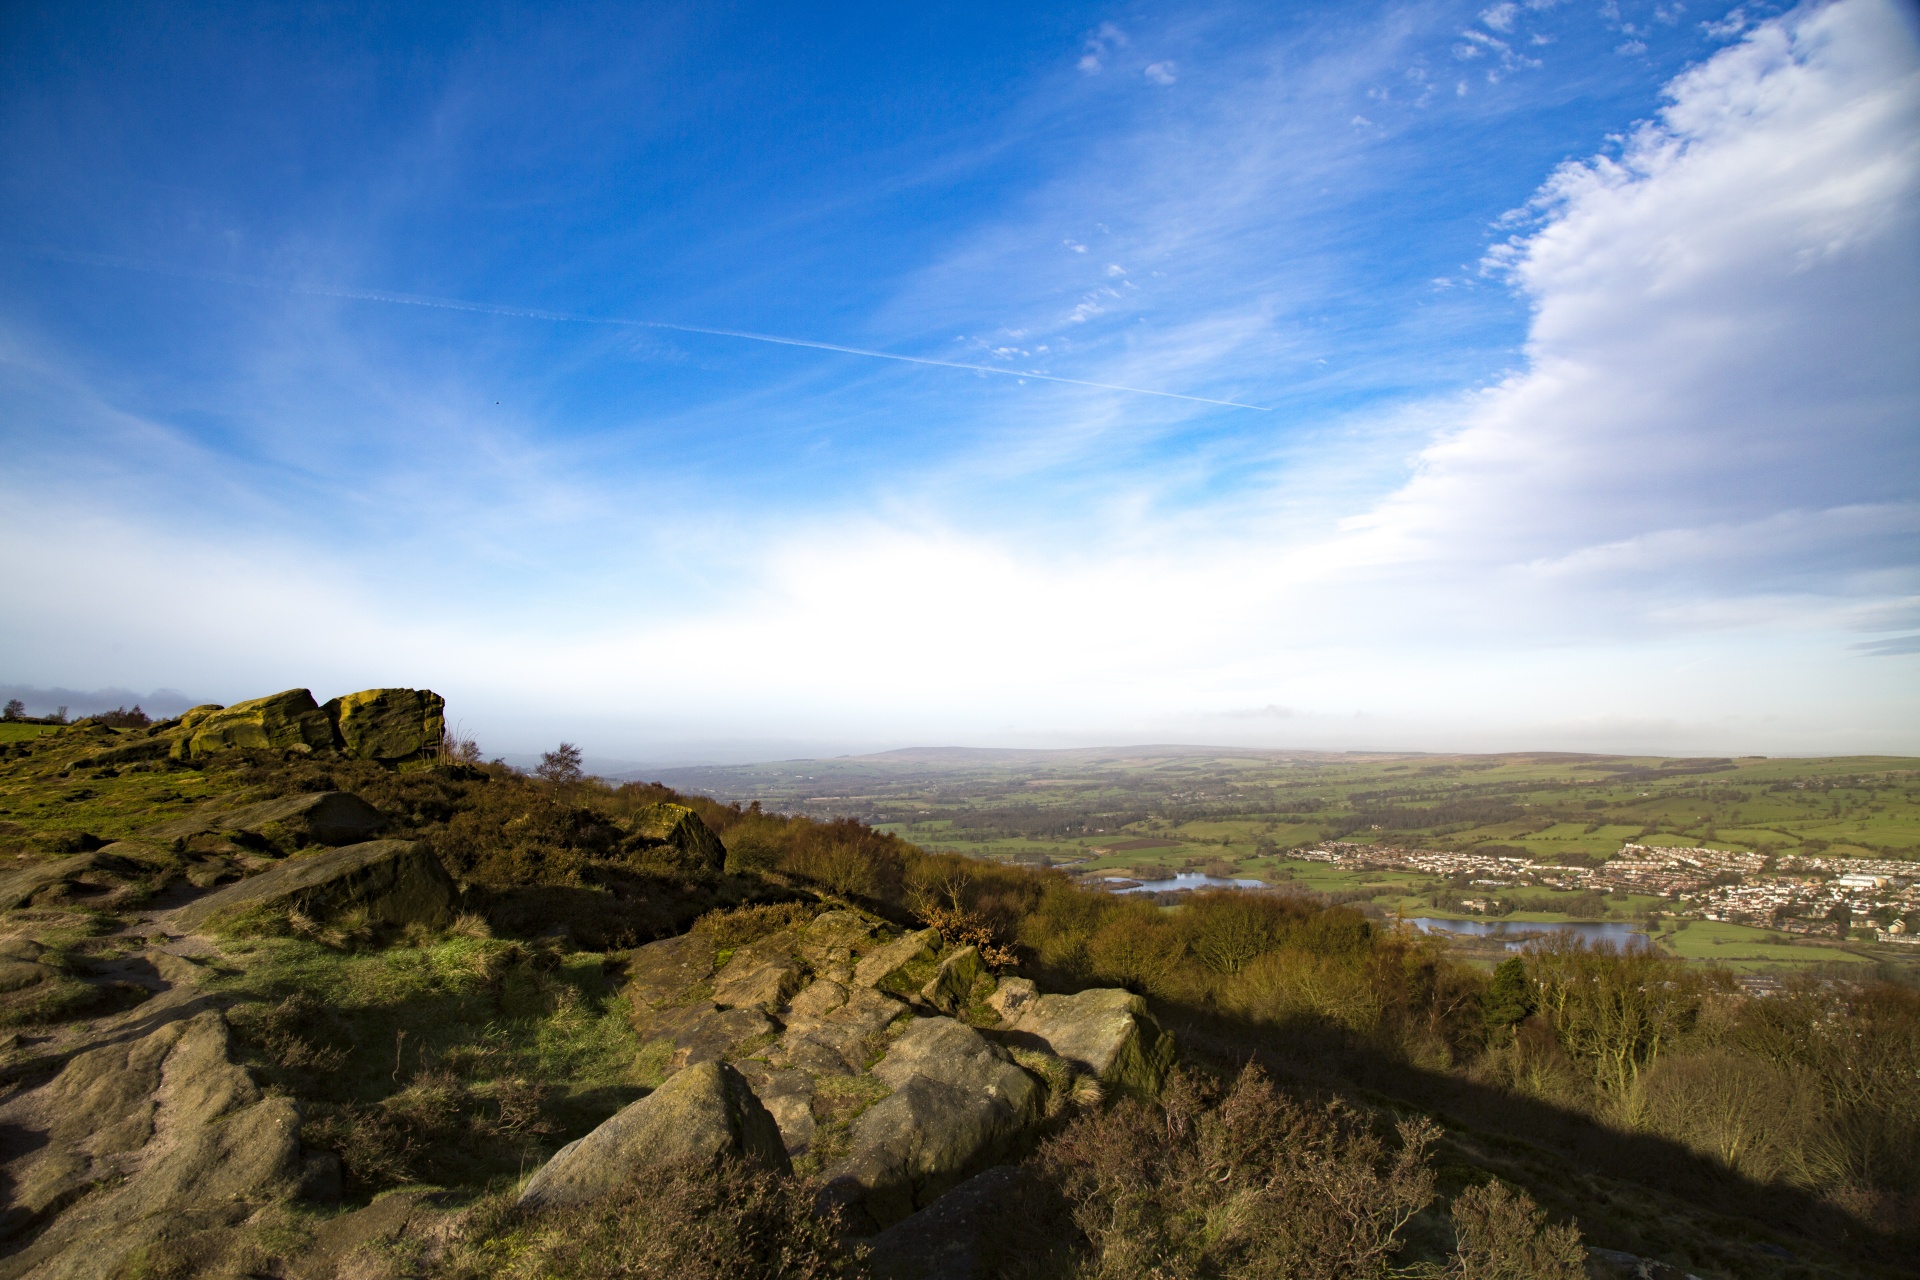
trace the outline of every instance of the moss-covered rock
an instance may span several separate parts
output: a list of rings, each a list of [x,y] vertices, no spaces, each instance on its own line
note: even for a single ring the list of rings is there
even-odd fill
[[[1174,1060],[1176,1047],[1172,1036],[1160,1028],[1141,997],[1122,989],[1095,989],[1071,995],[1041,995],[1029,1003],[1004,1040],[1012,1046],[1037,1048],[1052,1054],[1093,1075],[1104,1084],[1143,1096],[1156,1094]]]
[[[392,763],[435,757],[444,735],[444,698],[429,690],[405,688],[377,688],[333,698],[323,708],[333,726],[341,750],[356,758]]]
[[[176,758],[195,760],[235,748],[316,750],[333,747],[335,739],[332,721],[307,689],[302,688],[203,712],[199,707],[183,719],[171,753]]]
[[[726,850],[719,838],[690,807],[664,802],[649,806],[634,816],[627,825],[636,841],[643,846],[665,847],[674,851],[675,859],[690,870],[717,873],[725,867]]]
[[[518,1202],[524,1206],[573,1204],[603,1195],[620,1185],[635,1170],[731,1156],[748,1158],[785,1171],[790,1165],[776,1122],[734,1067],[711,1061],[680,1071],[648,1096],[624,1108],[585,1137],[565,1147],[534,1175],[522,1190]]]
[[[338,846],[370,840],[387,822],[374,807],[349,792],[325,791],[280,798],[230,810],[197,813],[144,831],[143,838],[164,842],[206,834],[255,837],[272,847],[295,848],[314,843]]]
[[[451,918],[456,886],[438,860],[425,846],[405,841],[384,839],[292,858],[248,879],[219,890],[175,912],[175,925],[184,931],[196,930],[223,915],[258,909],[294,909],[319,919],[354,910],[365,911],[368,922],[394,925],[411,923],[444,924]]]

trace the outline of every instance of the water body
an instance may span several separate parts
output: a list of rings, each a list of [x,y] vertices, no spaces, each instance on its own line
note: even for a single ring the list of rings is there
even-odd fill
[[[1231,888],[1244,889],[1265,887],[1265,882],[1258,879],[1234,878],[1224,878],[1189,872],[1178,874],[1169,879],[1140,882],[1137,886],[1114,890],[1120,893],[1153,893],[1210,888]]]
[[[1590,944],[1604,941],[1622,949],[1650,946],[1652,941],[1638,926],[1625,922],[1538,922],[1463,920],[1432,918],[1414,918],[1409,922],[1422,930],[1507,940],[1508,950],[1519,950],[1530,942],[1555,933],[1573,933]]]

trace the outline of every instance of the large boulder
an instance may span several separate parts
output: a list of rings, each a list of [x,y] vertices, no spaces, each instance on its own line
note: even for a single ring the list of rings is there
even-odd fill
[[[563,1148],[527,1182],[517,1201],[524,1207],[580,1203],[610,1192],[635,1170],[732,1156],[755,1160],[782,1171],[790,1167],[778,1126],[737,1070],[715,1061],[686,1068],[644,1098],[628,1106],[581,1139]]]
[[[663,801],[643,809],[629,821],[628,826],[637,842],[644,847],[664,847],[672,851],[676,860],[691,870],[719,873],[724,867],[727,852],[720,839],[690,807]]]
[[[860,1114],[851,1127],[847,1154],[826,1172],[830,1194],[861,1206],[876,1225],[887,1226],[932,1201],[983,1164],[997,1157],[1038,1117],[1042,1101],[1041,1088],[997,1046],[952,1018],[917,1019],[873,1069],[871,1075],[893,1090]]]
[[[377,688],[333,698],[322,708],[333,726],[339,747],[351,757],[390,763],[436,757],[444,736],[444,698],[429,690],[405,688]]]
[[[902,1002],[869,988],[847,987],[821,977],[794,997],[783,1015],[786,1028],[773,1057],[781,1063],[800,1068],[813,1075],[856,1075],[866,1070],[869,1058],[875,1055],[885,1029],[908,1010]]]
[[[198,813],[165,823],[142,834],[150,840],[167,841],[208,834],[259,838],[272,845],[295,848],[311,843],[338,846],[371,840],[387,821],[373,806],[349,792],[325,791],[275,799],[226,811]]]
[[[200,707],[182,719],[181,732],[170,751],[175,758],[198,759],[230,749],[243,748],[310,750],[331,748],[336,740],[332,720],[303,687],[209,711]]]
[[[1143,998],[1122,989],[1094,989],[1071,995],[1041,995],[1027,1003],[1018,1020],[1002,1037],[1007,1044],[1035,1048],[1054,1054],[1110,1086],[1145,1096],[1157,1092],[1176,1056],[1174,1039],[1150,1016]]]
[[[453,881],[435,856],[421,844],[384,839],[291,858],[260,874],[218,890],[175,912],[174,920],[182,932],[197,929],[218,914],[256,908],[288,907],[318,918],[356,909],[364,910],[370,923],[441,925],[451,918],[456,893]]]

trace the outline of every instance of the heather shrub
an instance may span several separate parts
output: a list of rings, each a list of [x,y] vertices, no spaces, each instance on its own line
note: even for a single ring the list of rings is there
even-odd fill
[[[1464,1280],[1585,1280],[1584,1251],[1577,1227],[1551,1225],[1524,1190],[1513,1190],[1498,1181],[1465,1190],[1451,1205],[1458,1250],[1450,1273]]]
[[[1087,1244],[1087,1275],[1102,1277],[1169,1276],[1288,1277],[1292,1280],[1357,1280],[1390,1274],[1407,1222],[1434,1199],[1434,1180],[1425,1160],[1439,1133],[1429,1121],[1402,1121],[1389,1140],[1366,1117],[1339,1103],[1307,1104],[1283,1093],[1255,1067],[1248,1067],[1225,1093],[1177,1072],[1157,1105],[1127,1100],[1106,1111],[1080,1117],[1042,1147],[1035,1163],[1072,1207],[1072,1220]]]
[[[840,1241],[838,1214],[818,1207],[818,1187],[807,1180],[783,1176],[752,1164],[732,1160],[636,1171],[626,1185],[606,1197],[581,1205],[522,1211],[502,1197],[474,1209],[451,1241],[435,1248],[424,1261],[424,1273],[440,1280],[584,1280],[623,1277],[669,1280],[821,1280],[865,1274],[856,1249]]]

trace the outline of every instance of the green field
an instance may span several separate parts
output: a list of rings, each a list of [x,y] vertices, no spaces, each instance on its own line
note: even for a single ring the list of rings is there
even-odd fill
[[[0,721],[0,745],[29,740],[57,731],[60,726],[6,721]]]
[[[1756,927],[1715,921],[1696,920],[1682,923],[1684,927],[1664,929],[1658,938],[1661,949],[1686,959],[1715,962],[1742,972],[1779,965],[1800,966],[1871,963],[1868,957],[1835,946],[1794,940],[1791,935]]]

